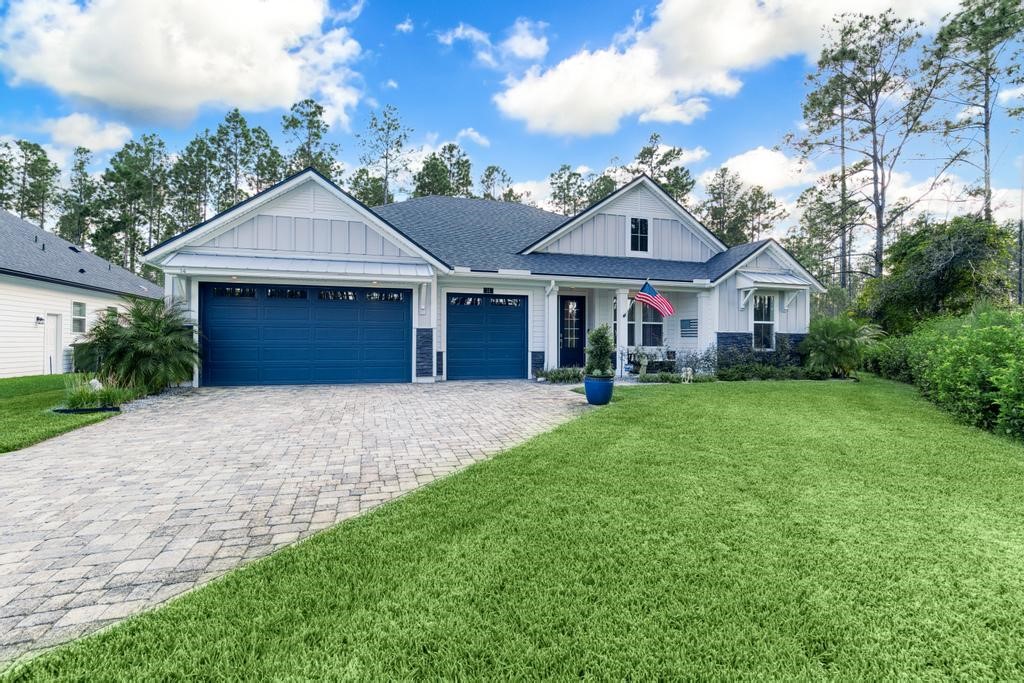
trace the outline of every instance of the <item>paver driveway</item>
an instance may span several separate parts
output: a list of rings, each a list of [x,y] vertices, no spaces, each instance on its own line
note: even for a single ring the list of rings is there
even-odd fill
[[[162,400],[0,458],[0,663],[27,651],[67,640],[162,602],[235,567],[513,445],[563,422],[583,410],[584,398],[561,387],[523,382],[215,389]]]

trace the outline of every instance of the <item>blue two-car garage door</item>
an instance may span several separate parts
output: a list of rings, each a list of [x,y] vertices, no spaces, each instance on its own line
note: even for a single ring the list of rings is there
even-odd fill
[[[447,379],[482,379],[525,378],[527,374],[527,318],[528,300],[526,296],[487,294],[449,294],[446,298],[446,324]]]
[[[202,350],[201,382],[205,385],[240,385],[393,382],[411,382],[412,344],[412,290],[211,283],[203,283],[200,287]]]

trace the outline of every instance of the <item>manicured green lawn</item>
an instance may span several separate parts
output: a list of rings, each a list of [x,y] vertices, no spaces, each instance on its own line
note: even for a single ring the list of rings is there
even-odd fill
[[[0,453],[19,449],[86,424],[93,423],[108,417],[113,413],[100,413],[72,415],[53,414],[50,409],[62,404],[65,394],[65,375],[43,375],[0,379]]]
[[[864,383],[761,382],[643,387],[620,392],[623,399],[517,448],[233,574],[166,607],[32,661],[17,673],[26,679],[56,677],[79,680],[501,678],[836,678],[1021,678],[1024,674],[1024,447],[956,423],[915,395],[913,388],[868,378]]]

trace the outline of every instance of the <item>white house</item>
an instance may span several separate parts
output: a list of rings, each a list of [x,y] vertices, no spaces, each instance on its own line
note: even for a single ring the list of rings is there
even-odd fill
[[[158,286],[140,277],[7,212],[0,210],[0,377],[62,373],[71,370],[71,346],[96,318],[110,309],[124,305],[124,296],[159,298],[164,293]]]
[[[166,295],[186,302],[199,324],[203,353],[194,382],[209,385],[414,381],[531,377],[535,369],[583,365],[587,330],[604,323],[613,325],[620,359],[637,349],[671,358],[682,352],[736,346],[759,351],[772,350],[780,339],[807,333],[811,292],[823,287],[773,239],[728,248],[648,177],[642,176],[570,219],[518,203],[431,196],[369,209],[313,170],[306,170],[151,249],[144,259],[164,272]],[[663,319],[652,307],[631,304],[634,295],[647,280],[673,303],[675,314]]]

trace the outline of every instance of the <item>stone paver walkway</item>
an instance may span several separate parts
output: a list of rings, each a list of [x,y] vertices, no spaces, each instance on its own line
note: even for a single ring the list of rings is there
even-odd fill
[[[211,389],[162,400],[0,458],[0,664],[27,652],[71,639],[161,603],[231,569],[549,429],[584,410],[584,398],[561,387],[519,381],[396,385]]]

